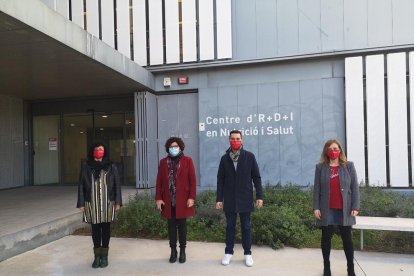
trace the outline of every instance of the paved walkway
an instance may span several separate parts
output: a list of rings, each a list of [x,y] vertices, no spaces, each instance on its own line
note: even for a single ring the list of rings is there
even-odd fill
[[[82,215],[76,207],[77,195],[77,186],[32,186],[0,191],[0,200],[2,208],[0,212],[0,261],[69,235],[82,226]],[[134,187],[123,187],[122,192],[124,203],[126,203],[131,195],[135,195],[137,191]]]
[[[181,275],[250,275],[301,276],[322,275],[322,257],[319,249],[301,249],[287,248],[279,250],[273,250],[267,247],[253,247],[254,267],[245,267],[243,260],[242,249],[240,245],[236,245],[235,252],[232,263],[228,266],[222,266],[220,262],[225,244],[217,243],[189,242],[187,250],[187,262],[183,264],[176,263],[172,264],[168,263],[169,251],[168,242],[164,240],[130,239],[126,238],[112,238],[110,243],[109,264],[107,268],[92,269],[90,266],[93,258],[91,237],[85,236],[68,236],[6,260],[0,263],[0,275]],[[414,275],[414,256],[410,255],[363,252],[357,251],[355,257],[367,275],[374,276],[383,276]],[[346,276],[346,263],[344,253],[338,250],[333,250],[331,257],[333,276]],[[356,265],[356,275],[364,275],[361,269]]]
[[[27,229],[76,214],[78,214],[81,221],[81,215],[79,211],[76,207],[77,197],[77,186],[31,186],[6,190],[0,190],[0,200],[1,204],[0,219],[0,237],[9,234],[21,231]],[[135,187],[123,186],[122,188],[123,202],[127,201],[129,196],[137,193]]]

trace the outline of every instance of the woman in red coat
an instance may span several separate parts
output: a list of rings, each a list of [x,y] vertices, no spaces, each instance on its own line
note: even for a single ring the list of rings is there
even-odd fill
[[[185,147],[184,142],[179,137],[170,137],[165,144],[165,149],[168,155],[160,161],[157,175],[156,192],[156,206],[161,212],[161,217],[168,219],[168,229],[169,243],[171,248],[170,263],[176,262],[177,256],[177,228],[179,237],[180,249],[179,262],[183,264],[186,260],[185,248],[186,246],[186,218],[194,216],[195,212],[194,205],[194,201],[196,197],[196,181],[195,170],[192,159],[184,155],[183,151]]]

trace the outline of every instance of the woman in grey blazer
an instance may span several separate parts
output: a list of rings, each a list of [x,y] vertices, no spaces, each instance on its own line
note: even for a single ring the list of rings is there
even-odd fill
[[[354,253],[351,230],[355,222],[355,216],[359,215],[360,199],[359,189],[355,167],[352,162],[347,161],[345,154],[339,141],[335,139],[330,139],[325,144],[320,159],[320,163],[316,165],[314,185],[313,202],[314,215],[317,219],[316,224],[321,227],[322,233],[321,246],[324,263],[324,276],[331,276],[330,261],[331,241],[335,226],[336,224],[339,228],[347,261],[347,270],[349,276],[355,276],[353,259]]]

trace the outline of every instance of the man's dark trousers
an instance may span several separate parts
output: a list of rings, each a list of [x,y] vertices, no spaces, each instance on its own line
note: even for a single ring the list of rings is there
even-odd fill
[[[244,255],[251,255],[251,237],[250,212],[245,213],[239,213],[240,220],[241,224],[242,236],[242,244],[244,251]],[[225,212],[227,222],[226,233],[226,243],[225,254],[233,254],[234,243],[235,239],[236,227],[237,213],[233,213]]]

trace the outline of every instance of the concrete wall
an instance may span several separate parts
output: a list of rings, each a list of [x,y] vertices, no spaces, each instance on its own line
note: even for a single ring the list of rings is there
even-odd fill
[[[24,147],[23,140],[23,102],[21,99],[0,95],[0,189],[15,187],[24,186],[24,156],[23,151]]]
[[[256,154],[261,172],[263,183],[272,185],[292,183],[302,185],[313,184],[314,167],[318,160],[325,140],[332,137],[338,137],[341,141],[345,142],[344,95],[343,75],[333,70],[335,62],[312,62],[308,63],[260,67],[237,70],[237,75],[230,71],[209,74],[209,88],[199,89],[199,101],[200,148],[201,185],[215,187],[218,164],[220,157],[228,147],[228,131],[235,128],[244,131],[244,147]],[[230,117],[234,118],[232,123]]]
[[[262,174],[263,182],[271,185],[291,183],[306,185],[313,183],[314,165],[318,162],[324,141],[329,138],[338,138],[346,147],[344,80],[344,55],[328,59],[316,58],[305,60],[295,60],[296,56],[351,51],[355,53],[381,48],[406,49],[414,45],[414,33],[409,29],[414,23],[411,13],[414,9],[414,1],[388,0],[232,0],[232,34],[233,58],[228,61],[229,66],[212,69],[200,66],[193,71],[189,65],[184,72],[178,66],[166,72],[156,72],[155,91],[198,89],[199,96],[200,185],[203,189],[215,188],[218,163],[220,157],[228,147],[227,132],[232,129],[237,128],[245,132],[244,139],[246,148],[256,154]],[[189,77],[189,85],[178,85],[177,78],[182,75]],[[287,58],[284,62],[262,63],[263,59]],[[170,88],[163,87],[163,77],[171,77],[172,83]],[[278,134],[285,131],[289,134]]]
[[[232,0],[232,6],[233,14],[232,18],[233,34],[233,60],[239,60],[267,58],[347,50],[394,46],[414,43],[414,34],[411,29],[414,24],[412,13],[414,9],[414,1],[406,0]]]
[[[256,156],[261,170],[263,183],[271,185],[292,183],[302,185],[313,184],[314,166],[318,162],[325,140],[334,137],[345,143],[344,67],[344,61],[340,59],[330,59],[268,65],[248,66],[218,70],[188,72],[189,84],[181,87],[173,81],[172,89],[178,90],[198,88],[199,96],[198,109],[199,125],[200,177],[201,189],[215,189],[217,171],[220,158],[228,147],[228,132],[233,129],[241,129],[244,133],[244,144],[246,149],[253,152]],[[156,76],[156,84],[162,84],[163,77],[169,75],[174,81],[181,73],[170,73]]]

